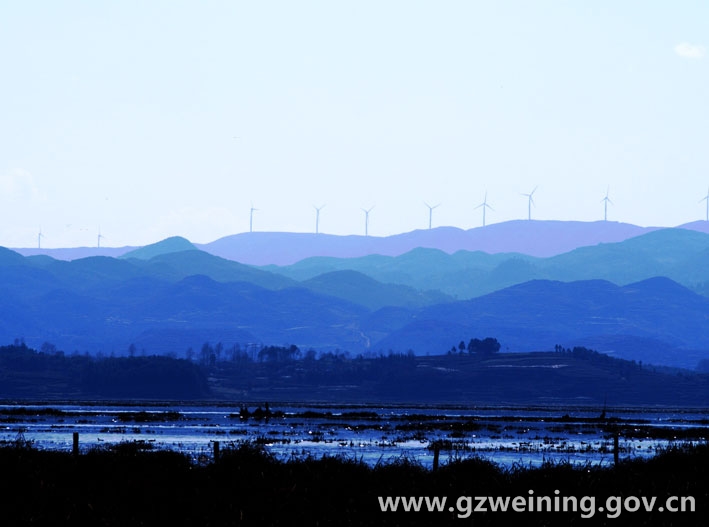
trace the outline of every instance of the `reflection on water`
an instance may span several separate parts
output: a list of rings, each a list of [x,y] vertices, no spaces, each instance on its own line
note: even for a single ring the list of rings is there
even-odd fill
[[[198,459],[211,459],[214,441],[226,449],[232,443],[247,440],[257,442],[280,457],[336,455],[360,459],[370,464],[385,463],[404,457],[428,466],[432,465],[435,449],[439,449],[441,462],[476,455],[506,466],[516,464],[536,466],[547,460],[577,463],[609,464],[613,462],[614,436],[618,437],[620,458],[649,456],[673,443],[706,442],[709,435],[709,409],[652,409],[622,408],[608,409],[602,416],[598,409],[561,407],[512,408],[506,407],[306,406],[281,404],[276,407],[174,404],[166,405],[84,404],[47,404],[30,405],[0,404],[0,441],[11,442],[23,437],[41,449],[72,450],[72,432],[79,432],[81,450],[114,443],[138,441],[156,448],[165,448],[188,453]]]

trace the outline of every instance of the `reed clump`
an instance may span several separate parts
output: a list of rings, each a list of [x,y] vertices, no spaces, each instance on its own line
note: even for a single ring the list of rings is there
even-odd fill
[[[377,496],[447,496],[451,505],[459,496],[527,496],[531,489],[535,495],[594,496],[599,504],[609,496],[657,496],[659,501],[671,496],[695,496],[697,511],[672,514],[624,513],[617,525],[709,525],[709,496],[704,481],[709,468],[709,445],[678,444],[649,459],[623,460],[616,466],[595,466],[556,462],[534,468],[519,466],[505,468],[477,457],[452,457],[433,472],[410,457],[369,465],[354,457],[296,455],[282,459],[270,453],[263,445],[246,441],[223,446],[217,459],[199,463],[186,454],[132,443],[93,449],[74,456],[67,452],[38,450],[29,442],[0,445],[0,495],[4,504],[4,525],[274,525],[466,525],[503,525],[523,521],[525,525],[605,525],[613,522],[602,514],[584,519],[577,513],[476,513],[464,521],[453,512],[381,512]]]

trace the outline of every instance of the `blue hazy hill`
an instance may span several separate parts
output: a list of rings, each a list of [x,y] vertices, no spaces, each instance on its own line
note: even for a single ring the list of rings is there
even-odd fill
[[[541,220],[513,220],[465,230],[455,227],[446,226],[425,230],[417,230],[383,237],[354,235],[345,236],[322,234],[279,232],[254,232],[235,234],[204,244],[192,244],[183,238],[176,237],[141,248],[131,247],[19,248],[14,250],[25,256],[36,255],[48,255],[56,259],[71,260],[93,256],[120,257],[132,252],[133,257],[149,258],[165,252],[176,252],[197,248],[218,256],[250,265],[288,265],[310,257],[323,256],[342,258],[353,258],[375,254],[397,256],[418,248],[438,249],[450,255],[458,251],[482,251],[490,254],[505,253],[517,253],[540,257],[551,257],[580,247],[618,242],[660,229],[659,227],[642,227],[630,224],[610,221],[589,222]],[[677,227],[709,234],[709,222],[697,221]]]
[[[490,254],[479,251],[459,251],[450,255],[440,250],[419,248],[399,256],[374,255],[350,259],[324,257],[310,258],[288,266],[266,266],[262,268],[299,280],[304,280],[326,272],[353,270],[367,275],[379,281],[405,285],[418,289],[435,289],[459,299],[471,298],[535,279],[568,281],[603,279],[622,285],[657,276],[666,276],[700,293],[706,293],[709,289],[709,234],[683,229],[662,229],[616,243],[605,243],[579,248],[556,256],[541,258],[515,253]]]
[[[230,343],[298,343],[319,348],[352,347],[358,338],[353,339],[352,325],[368,310],[350,302],[317,294],[303,288],[287,288],[273,291],[245,282],[217,282],[203,275],[195,275],[176,282],[167,282],[145,277],[133,278],[100,290],[72,290],[61,287],[52,288],[29,297],[13,294],[0,296],[0,340],[10,342],[19,337],[38,348],[46,340],[66,351],[117,353],[123,355],[131,342],[151,353],[184,353],[189,346],[197,349],[206,341],[222,340]],[[190,336],[192,340],[182,340],[183,336]]]
[[[324,273],[304,281],[301,285],[312,291],[348,300],[371,309],[377,309],[389,306],[399,306],[418,307],[452,301],[453,298],[438,291],[420,291],[408,286],[382,283],[362,273],[349,270],[344,270]]]
[[[384,237],[351,235],[343,236],[323,234],[276,232],[254,232],[231,235],[199,246],[203,250],[225,258],[256,265],[288,265],[310,257],[323,256],[342,258],[353,258],[375,254],[397,256],[418,248],[436,249],[451,254],[460,250],[481,251],[492,254],[513,252],[542,257],[557,255],[579,247],[606,242],[617,242],[655,230],[655,227],[643,227],[617,222],[542,221],[536,220],[513,220],[465,230],[454,227],[438,227],[433,229],[413,231]]]
[[[200,250],[187,250],[159,254],[149,259],[132,262],[138,267],[152,276],[168,280],[178,280],[197,274],[208,276],[217,282],[250,282],[269,289],[277,289],[296,285],[298,282],[284,276],[215,256]]]
[[[599,350],[622,358],[681,367],[695,367],[700,359],[709,358],[709,333],[707,323],[709,300],[666,278],[658,277],[620,287],[605,280],[578,281],[569,283],[543,280],[534,280],[469,300],[427,307],[411,314],[411,318],[399,317],[400,327],[390,327],[388,335],[376,343],[375,347],[412,348],[418,353],[443,353],[461,340],[494,336],[510,351],[552,350],[557,343],[563,346],[601,344],[605,346]]]
[[[708,300],[684,286],[706,284],[709,234],[670,228],[618,243],[596,245],[549,258],[464,251],[448,254],[440,250],[420,248],[397,257],[374,255],[352,260],[314,258],[280,270],[288,276],[221,258],[195,249],[159,252],[150,259],[94,257],[62,262],[43,255],[24,257],[10,250],[0,250],[0,342],[22,338],[37,348],[46,340],[67,351],[124,353],[131,342],[151,353],[183,353],[189,347],[198,348],[206,341],[222,341],[225,345],[294,344],[323,351],[345,350],[355,354],[413,350],[419,354],[444,352],[462,340],[495,336],[511,351],[550,349],[557,343],[565,346],[584,345],[642,362],[694,367],[709,351],[707,326]],[[479,292],[475,299],[453,302],[442,292],[447,287]]]
[[[199,250],[190,241],[183,237],[175,236],[163,240],[137,249],[132,250],[120,256],[122,259],[133,258],[143,260],[148,260],[157,256],[171,253],[187,251],[194,251]]]

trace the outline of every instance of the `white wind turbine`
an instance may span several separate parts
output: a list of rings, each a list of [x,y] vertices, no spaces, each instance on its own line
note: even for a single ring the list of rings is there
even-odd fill
[[[46,236],[44,236],[41,230],[41,225],[38,234],[38,249],[41,249],[41,239]]]
[[[369,213],[373,210],[374,206],[373,206],[368,209],[363,209],[365,208],[360,209],[365,213],[365,236],[368,236],[368,229]]]
[[[101,234],[101,231],[100,226],[99,226],[97,238],[97,248],[100,248],[101,239],[102,239],[106,238]]]
[[[313,206],[316,211],[316,215],[315,232],[317,234],[319,234],[319,221],[320,211],[325,207],[325,203],[319,207]]]
[[[531,220],[531,207],[534,203],[533,199],[533,195],[536,191],[538,187],[535,187],[531,192],[527,194],[523,193],[520,195],[526,196],[528,199],[528,220]]]
[[[607,191],[605,197],[600,201],[604,202],[604,221],[607,221],[607,211],[608,203],[613,204],[612,200],[610,200],[609,195],[609,188],[608,186]]]
[[[430,206],[428,203],[424,202],[424,203],[429,210],[429,224],[428,229],[430,230],[432,227],[432,211],[436,208],[440,206],[440,203],[435,205],[436,206]]]
[[[253,203],[251,203],[250,213],[249,230],[250,233],[253,232],[253,214],[254,212],[260,210],[253,207]]]
[[[482,207],[483,218],[482,216],[483,224],[482,222],[483,227],[486,226],[486,209],[489,208],[490,210],[494,210],[487,202],[487,190],[485,193],[484,201],[473,210],[476,210]]]

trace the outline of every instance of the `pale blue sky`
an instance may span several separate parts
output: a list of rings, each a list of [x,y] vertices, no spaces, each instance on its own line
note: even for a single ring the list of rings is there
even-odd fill
[[[99,224],[108,246],[140,245],[178,234],[200,243],[248,230],[251,201],[255,205],[254,230],[313,232],[316,205],[326,204],[320,219],[321,233],[363,234],[365,208],[371,207],[370,235],[386,235],[427,227],[428,212],[423,202],[440,203],[432,223],[470,228],[481,224],[479,204],[488,191],[488,223],[527,217],[526,194],[536,186],[534,219],[602,220],[604,191],[610,185],[609,219],[645,225],[671,226],[703,218],[709,178],[709,56],[709,4],[704,1],[615,1],[581,2],[511,1],[202,2],[60,1],[0,2],[0,246],[35,247],[40,225],[46,247],[95,245]]]

